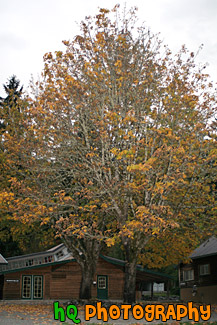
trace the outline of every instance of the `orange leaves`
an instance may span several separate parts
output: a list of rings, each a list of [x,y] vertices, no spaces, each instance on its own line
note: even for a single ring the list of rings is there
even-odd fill
[[[37,304],[30,304],[26,303],[24,304],[5,304],[1,306],[1,310],[4,311],[6,319],[13,319],[11,320],[17,319],[17,322],[23,323],[42,324],[40,325],[47,324],[56,324],[56,321],[53,321],[53,306],[51,305]]]
[[[105,209],[109,206],[105,203],[102,203],[101,206],[104,210]]]
[[[63,55],[63,52],[61,51],[57,51],[55,52],[57,60],[58,58],[61,59]]]
[[[84,37],[80,36],[82,35],[77,35],[75,39],[75,41],[79,43],[80,44],[84,43],[85,40]]]
[[[122,61],[121,60],[117,60],[114,65],[116,67],[121,68],[122,66]],[[120,71],[121,71],[121,70],[120,69]]]
[[[117,156],[119,152],[119,149],[117,148],[113,148],[109,151],[114,155]]]
[[[69,44],[69,41],[63,40],[62,42],[65,46],[69,46],[70,42]]]
[[[45,223],[51,220],[58,220],[57,226],[59,233],[77,238],[104,238],[108,246],[112,246],[117,238],[128,238],[130,245],[142,250],[147,238],[158,238],[169,229],[177,229],[179,223],[180,237],[182,226],[186,229],[184,219],[189,217],[196,228],[205,208],[200,205],[210,205],[210,193],[212,188],[209,184],[206,171],[214,175],[215,141],[210,152],[210,142],[204,140],[209,130],[208,115],[214,99],[208,96],[203,98],[199,96],[200,91],[195,86],[199,77],[194,75],[192,61],[185,61],[179,54],[175,62],[167,49],[164,57],[159,57],[161,42],[144,29],[134,33],[135,17],[134,10],[120,22],[108,18],[109,10],[101,9],[98,15],[93,18],[88,17],[81,25],[81,33],[72,42],[64,41],[66,52],[49,53],[45,55],[45,81],[40,84],[40,91],[35,90],[35,97],[30,106],[28,126],[25,130],[26,138],[22,153],[27,159],[24,171],[29,169],[28,176],[22,184],[14,184],[18,193],[31,198],[31,202],[23,198],[24,214],[44,218]],[[105,230],[110,230],[109,240]],[[8,138],[11,144],[13,139]]]
[[[86,154],[86,158],[89,158],[87,157],[91,158],[95,156],[96,154],[93,152],[88,153]]]
[[[104,14],[107,14],[111,11],[109,10],[104,8],[100,8],[100,10],[99,11]]]
[[[8,207],[15,198],[15,197],[14,193],[6,191],[1,191],[0,194],[0,203],[1,209],[5,209],[3,210],[8,211]]]
[[[51,60],[53,59],[52,53],[50,51],[48,54],[47,52],[44,56],[44,61]]]
[[[141,224],[140,226],[143,230],[145,234],[151,237],[153,235],[159,235],[169,227],[178,227],[178,223],[174,222],[173,217],[171,220],[172,214],[169,207],[165,206],[158,207],[153,205],[148,209],[147,207],[143,206],[138,207],[136,215]]]
[[[133,159],[135,154],[135,150],[133,149],[129,150],[124,150],[118,153],[116,157],[117,159],[118,160],[125,159],[129,160],[127,159]]]
[[[115,238],[109,238],[105,240],[105,242],[108,248],[109,247],[114,246],[115,242]]]
[[[152,167],[150,162],[146,162],[148,163],[142,164],[142,163],[130,165],[127,168],[127,170],[130,172],[138,172],[142,174],[143,173],[149,171]]]

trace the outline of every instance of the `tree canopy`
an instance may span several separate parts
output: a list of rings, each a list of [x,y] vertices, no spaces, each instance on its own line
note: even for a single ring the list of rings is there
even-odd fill
[[[194,55],[184,47],[174,56],[162,43],[159,39],[143,26],[136,29],[136,12],[133,8],[121,18],[117,6],[111,11],[102,8],[94,18],[88,17],[81,24],[81,34],[76,36],[72,41],[64,41],[66,48],[65,52],[46,53],[45,58],[44,81],[39,84],[34,97],[30,103],[25,122],[26,133],[20,144],[24,149],[21,159],[23,165],[29,172],[24,181],[13,180],[13,184],[19,194],[19,200],[13,200],[17,207],[17,211],[22,210],[22,217],[28,220],[42,217],[43,223],[52,224],[57,230],[59,235],[72,250],[84,270],[98,256],[101,242],[104,241],[109,246],[120,240],[125,256],[125,279],[124,300],[130,302],[135,301],[135,285],[136,265],[139,259],[152,266],[160,266],[174,262],[186,256],[195,244],[200,235],[207,235],[216,221],[215,195],[216,163],[216,143],[215,132],[211,126],[211,122],[216,110],[216,99],[206,75],[200,69],[196,69]],[[161,258],[158,243],[170,248],[167,257]],[[87,277],[90,285],[95,266],[94,264]],[[150,252],[158,252],[159,259],[150,258]]]

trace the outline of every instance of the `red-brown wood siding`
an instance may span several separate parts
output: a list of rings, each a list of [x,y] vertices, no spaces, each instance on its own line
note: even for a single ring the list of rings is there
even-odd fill
[[[4,279],[3,299],[20,299],[22,292],[22,275],[43,275],[43,299],[69,299],[78,298],[79,294],[81,279],[81,270],[79,264],[74,261],[63,264],[29,269],[12,273],[5,274]],[[108,275],[108,299],[121,299],[123,296],[124,276],[123,267],[109,263],[100,258],[97,267],[96,274],[93,280],[97,281],[97,275]],[[97,298],[97,286],[93,284],[92,287],[92,297]],[[17,283],[9,282],[5,281],[8,279],[16,279],[20,281]]]

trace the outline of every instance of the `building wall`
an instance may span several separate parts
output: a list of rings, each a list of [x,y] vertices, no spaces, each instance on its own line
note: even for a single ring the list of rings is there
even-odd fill
[[[211,286],[197,287],[197,291],[194,297],[192,293],[192,288],[181,288],[180,292],[180,296],[181,300],[186,302],[189,301],[198,302],[202,303],[209,304],[217,303],[217,285],[215,285]]]
[[[49,289],[50,275],[50,271],[51,267],[49,266],[50,267],[35,268],[35,269],[19,271],[20,272],[9,273],[4,275],[3,300],[4,299],[20,299],[21,297],[22,283],[22,276],[25,275],[43,275],[44,280],[43,283],[43,291],[44,299],[49,299],[50,294]]]
[[[217,259],[215,255],[211,255],[213,256],[208,256],[200,258],[194,259],[191,263],[187,264],[182,264],[180,267],[180,296],[181,300],[186,301],[202,302],[207,304],[212,303],[217,303]],[[187,270],[191,270],[191,268],[194,272],[194,277],[191,281],[186,281],[183,276],[183,271]],[[209,267],[209,274],[203,275],[200,274],[200,266],[208,263]],[[193,289],[194,287],[195,295],[192,294]]]
[[[124,272],[122,267],[120,266],[109,263],[100,258],[97,266],[95,278],[95,281],[97,281],[97,275],[108,275],[108,299],[122,299],[123,297],[124,283]],[[92,290],[92,295],[93,297],[97,297],[97,287],[93,285]]]
[[[183,271],[186,270],[193,269],[194,271],[194,279],[190,281],[185,283],[185,286],[189,287],[195,284],[199,286],[202,286],[217,285],[217,260],[216,256],[207,256],[207,257],[195,259],[189,264],[182,264],[180,267],[180,283],[185,282],[183,278]],[[205,264],[209,264],[210,266],[210,274],[206,275],[200,275],[199,272],[199,266]]]
[[[81,270],[79,264],[74,261],[73,262],[29,269],[17,272],[5,274],[4,278],[3,299],[21,299],[22,293],[22,275],[43,275],[43,299],[68,299],[79,298],[79,294],[81,279]],[[122,268],[118,266],[109,263],[100,258],[97,267],[96,274],[94,279],[97,283],[97,275],[108,275],[108,299],[122,299],[123,295],[124,281],[124,273]],[[97,285],[92,285],[92,297],[97,298]]]
[[[79,264],[75,262],[71,262],[69,263],[57,265],[52,266],[50,277],[50,299],[65,299],[78,298],[79,296],[79,292],[81,280],[81,272]]]

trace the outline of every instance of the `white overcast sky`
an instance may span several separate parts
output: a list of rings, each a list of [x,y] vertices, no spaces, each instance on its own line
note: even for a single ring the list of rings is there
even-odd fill
[[[56,50],[63,50],[62,40],[67,40],[72,39],[79,31],[76,22],[80,22],[86,15],[93,15],[97,13],[99,7],[111,9],[118,3],[122,6],[126,5],[127,9],[133,6],[138,6],[138,17],[155,33],[161,32],[161,38],[169,47],[173,52],[177,52],[184,43],[190,51],[196,52],[201,44],[205,44],[196,61],[203,63],[209,62],[207,70],[214,82],[217,82],[217,0],[125,0],[123,1],[87,0],[0,0],[0,62],[1,66],[0,73],[0,95],[5,96],[2,85],[7,82],[8,78],[15,74],[26,90],[32,75],[36,81],[43,68],[43,55],[47,52],[52,52]]]

